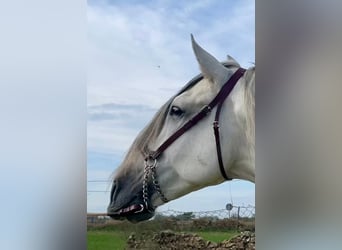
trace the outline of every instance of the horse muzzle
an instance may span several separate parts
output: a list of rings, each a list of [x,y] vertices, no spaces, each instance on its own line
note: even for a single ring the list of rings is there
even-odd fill
[[[145,208],[146,207],[142,204],[133,204],[121,209],[114,211],[109,208],[108,209],[107,214],[112,218],[118,220],[122,220],[126,219],[130,221],[131,222],[138,222],[150,219],[154,216],[154,212],[150,210]]]
[[[116,179],[113,183],[111,194],[111,200],[109,205],[107,209],[107,214],[112,218],[118,220],[122,220],[126,219],[132,222],[138,222],[150,219],[154,216],[154,209],[147,207],[144,204],[142,197],[142,191],[132,192],[130,185],[121,185]]]

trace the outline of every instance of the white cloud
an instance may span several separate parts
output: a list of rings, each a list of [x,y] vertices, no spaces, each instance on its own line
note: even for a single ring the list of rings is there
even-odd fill
[[[120,155],[124,152],[127,151],[130,145],[140,131],[148,122],[153,116],[156,110],[147,106],[131,105],[126,105],[111,103],[105,103],[107,104],[88,106],[88,151],[105,153],[108,154],[115,154]]]
[[[201,44],[206,45],[207,49],[218,56],[221,61],[225,59],[227,52],[238,59],[242,57],[244,65],[249,61],[254,61],[254,33],[253,14],[254,6],[253,1],[249,1],[245,4],[237,5],[225,15],[215,16],[214,20],[199,21],[195,21],[196,10],[206,8],[213,1],[204,1],[199,4],[189,3],[174,9],[166,9],[161,6],[153,8],[142,5],[126,5],[118,7],[111,5],[89,6],[88,10],[89,36],[88,89],[88,101],[91,105],[105,102],[136,103],[148,104],[154,107],[158,107],[174,93],[165,90],[165,88],[176,90],[198,72],[196,62],[191,50],[189,33],[194,33]],[[230,46],[232,51],[227,51]],[[245,55],[248,50],[250,55]]]

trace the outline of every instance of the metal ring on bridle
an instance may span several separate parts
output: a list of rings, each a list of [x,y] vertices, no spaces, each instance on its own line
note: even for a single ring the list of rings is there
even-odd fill
[[[145,163],[145,167],[153,168],[154,167],[157,165],[157,159],[156,159],[149,155],[149,156],[146,157],[144,161]]]

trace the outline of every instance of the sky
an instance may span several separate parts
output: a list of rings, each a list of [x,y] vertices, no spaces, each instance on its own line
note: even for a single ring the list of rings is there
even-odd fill
[[[113,172],[122,160],[129,147],[137,135],[151,119],[157,110],[172,96],[193,77],[200,72],[191,48],[190,34],[194,35],[197,42],[220,61],[224,61],[228,54],[232,56],[244,67],[250,67],[255,61],[255,1],[212,0],[194,1],[173,1],[169,0],[151,1],[98,1],[88,0],[88,37],[87,88],[88,114],[87,151],[88,155],[87,170],[87,212],[105,212],[109,202],[110,179]],[[236,205],[255,205],[255,185],[246,181],[234,180],[216,186],[204,188],[161,206],[158,211],[171,209],[181,211],[206,211],[222,209],[229,203]]]

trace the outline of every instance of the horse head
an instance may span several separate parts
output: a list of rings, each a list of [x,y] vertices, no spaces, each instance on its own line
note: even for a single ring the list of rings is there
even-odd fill
[[[215,107],[202,118],[170,143],[164,143],[191,120],[218,95],[223,87],[239,68],[240,66],[232,57],[228,56],[228,60],[222,64],[197,44],[192,36],[192,47],[202,73],[191,81],[178,93],[162,106],[152,120],[140,133],[133,143],[124,160],[117,171],[113,182],[108,213],[112,218],[119,219],[126,218],[131,221],[142,221],[153,217],[156,207],[196,190],[212,185],[220,184],[226,180],[223,176],[218,164],[217,148],[212,127],[215,116]],[[224,173],[231,179],[241,179],[254,182],[255,178],[254,155],[255,140],[254,135],[254,116],[255,68],[253,67],[245,72],[242,77],[238,79],[233,89],[225,99],[219,112],[220,116],[219,141]],[[155,153],[161,148],[161,152]]]

